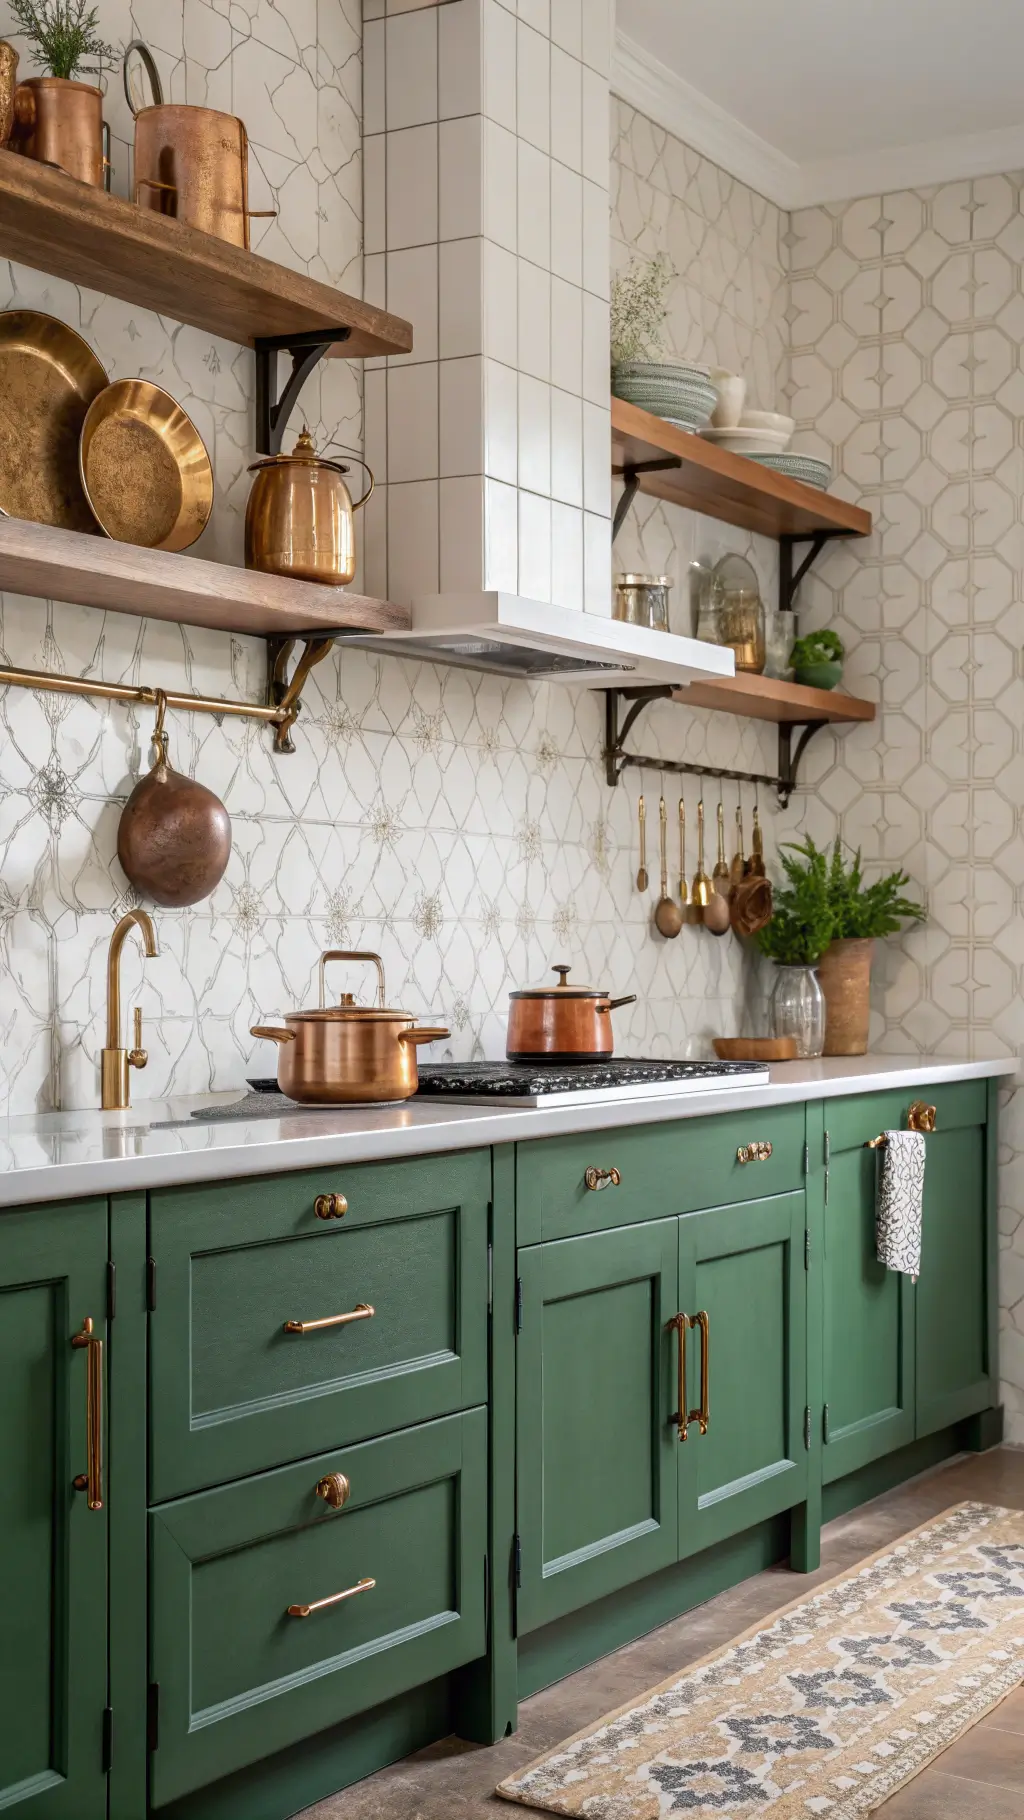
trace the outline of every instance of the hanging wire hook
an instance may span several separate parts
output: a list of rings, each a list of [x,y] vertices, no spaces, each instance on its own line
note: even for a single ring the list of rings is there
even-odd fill
[[[157,715],[152,737],[152,744],[156,751],[158,764],[167,764],[168,744],[164,725],[167,706],[166,692],[158,687],[154,692]]]

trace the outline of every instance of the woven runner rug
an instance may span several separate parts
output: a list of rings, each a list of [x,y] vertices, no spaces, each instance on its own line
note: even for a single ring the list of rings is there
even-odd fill
[[[1024,1678],[1024,1512],[967,1502],[951,1509],[780,1614],[577,1735],[498,1787],[499,1795],[524,1805],[587,1820],[663,1820],[667,1816],[714,1816],[714,1820],[817,1820],[849,1820],[870,1813],[1015,1689]]]

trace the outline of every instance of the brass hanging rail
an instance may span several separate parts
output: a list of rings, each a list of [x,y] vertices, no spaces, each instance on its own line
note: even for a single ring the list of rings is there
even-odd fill
[[[157,706],[159,692],[154,688],[117,683],[107,683],[72,677],[60,673],[40,672],[5,666],[0,668],[0,686],[21,687],[83,697],[92,696],[146,706]],[[266,706],[163,690],[166,707],[177,711],[211,713],[253,719],[273,726],[280,733],[287,730],[295,720],[296,708],[293,704]]]

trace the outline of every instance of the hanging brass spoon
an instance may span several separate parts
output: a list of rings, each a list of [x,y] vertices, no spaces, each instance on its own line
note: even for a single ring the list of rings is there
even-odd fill
[[[636,890],[644,893],[648,887],[648,874],[646,862],[646,812],[644,796],[641,792],[638,803],[639,843],[639,865],[636,877]]]
[[[721,796],[717,808],[717,857],[712,876],[712,880],[715,890],[722,895],[727,895],[730,881],[730,874],[725,854],[724,810]]]
[[[704,869],[704,808],[703,799],[699,799],[697,811],[698,847],[698,862],[693,881],[691,895],[697,921],[704,921],[704,911],[710,900],[712,893],[712,883]]]
[[[668,940],[677,937],[682,927],[683,918],[681,908],[668,893],[667,830],[667,810],[663,793],[659,801],[660,867],[660,883],[661,893],[654,912],[655,925],[659,933]]]
[[[738,794],[735,816],[736,832],[736,847],[730,866],[730,885],[734,889],[744,877],[746,868],[741,796]]]

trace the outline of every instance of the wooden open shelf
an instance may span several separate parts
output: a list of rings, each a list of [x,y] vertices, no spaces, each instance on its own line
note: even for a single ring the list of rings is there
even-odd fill
[[[346,358],[406,353],[413,347],[410,323],[329,286],[155,212],[134,205],[19,154],[0,150],[0,254],[76,284],[84,285],[250,347],[259,339],[349,328],[350,336],[330,349],[332,354]]]
[[[641,492],[771,537],[868,536],[873,525],[870,512],[783,476],[684,431],[614,396],[611,401],[613,471],[617,473],[670,457],[679,465],[636,475]]]
[[[0,590],[213,629],[270,638],[322,637],[334,632],[407,631],[411,618],[406,608],[341,589],[290,580],[182,554],[139,547],[92,535],[0,516]]]
[[[876,716],[876,705],[870,701],[835,691],[820,690],[758,675],[738,674],[732,678],[700,682],[673,691],[672,699],[683,705],[726,712],[734,715],[782,724],[872,722]]]

